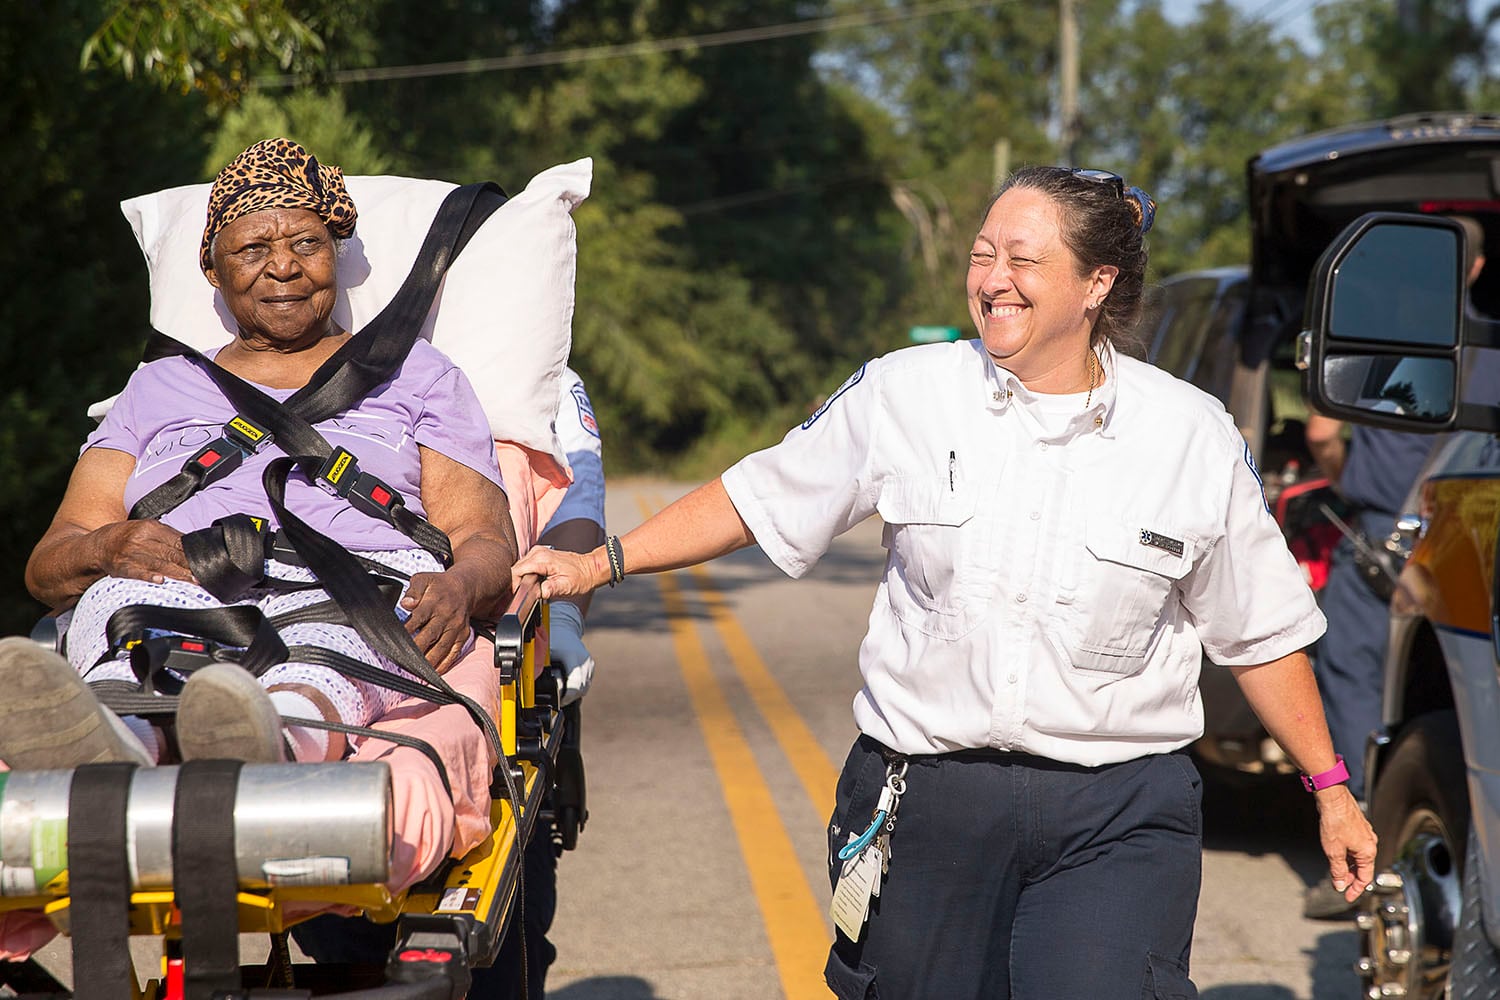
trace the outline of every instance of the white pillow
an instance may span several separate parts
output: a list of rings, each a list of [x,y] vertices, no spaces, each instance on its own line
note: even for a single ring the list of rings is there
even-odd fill
[[[566,469],[566,456],[554,430],[562,372],[570,352],[577,236],[570,213],[589,193],[593,163],[587,158],[542,171],[487,220],[450,268],[436,304],[421,333],[463,369],[477,391],[496,439],[516,442],[552,456]],[[224,302],[199,269],[198,250],[207,215],[208,183],[169,189],[123,201],[121,207],[146,258],[150,278],[152,327],[201,350],[222,346],[237,330]],[[358,331],[382,310],[404,281],[441,202],[453,183],[389,176],[348,176],[345,181],[359,213],[355,232],[338,260],[339,293],[333,319],[347,329]],[[111,400],[91,407],[90,413],[101,419]]]

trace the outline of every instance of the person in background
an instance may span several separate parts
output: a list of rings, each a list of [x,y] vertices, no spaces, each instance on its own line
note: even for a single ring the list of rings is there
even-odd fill
[[[513,920],[492,967],[474,969],[470,1000],[543,1000],[547,970],[556,959],[557,947],[547,938],[556,912],[558,847],[553,843],[550,820],[538,827],[524,855],[525,900],[520,919]],[[538,543],[560,551],[581,553],[594,550],[606,540],[604,467],[599,426],[584,381],[572,368],[564,369],[556,427],[574,477],[561,504],[539,536]],[[566,683],[560,700],[565,707],[581,700],[591,684],[595,661],[583,640],[584,623],[592,598],[592,593],[553,599],[549,604],[549,649],[552,663],[562,668]],[[521,976],[523,936],[525,961],[524,993]]]
[[[1432,448],[1433,436],[1357,425],[1346,436],[1343,421],[1311,412],[1306,427],[1307,446],[1318,467],[1352,508],[1345,521],[1360,538],[1343,537],[1334,550],[1321,603],[1329,625],[1316,653],[1315,669],[1335,750],[1345,759],[1350,773],[1350,786],[1365,805],[1370,792],[1365,786],[1365,755],[1367,739],[1380,725],[1390,597],[1390,578],[1360,554],[1361,544],[1378,552],[1394,531],[1401,508]],[[1325,879],[1308,888],[1304,902],[1304,915],[1313,919],[1336,919],[1352,915],[1355,907]],[[1466,283],[1471,286],[1485,267],[1483,227],[1472,217],[1452,216],[1464,229],[1466,250]]]
[[[551,821],[539,824],[523,856],[524,902],[519,920],[513,917],[492,966],[472,969],[470,1000],[543,1000],[547,971],[558,953],[547,937],[556,912],[558,850],[553,842]],[[599,426],[583,380],[574,370],[564,369],[555,426],[574,477],[560,505],[540,534],[537,544],[561,551],[588,552],[598,547],[605,538],[605,482]],[[324,915],[294,927],[291,934],[306,954],[321,963],[383,964],[395,942],[395,924],[377,924],[363,918]],[[566,680],[561,704],[570,705],[582,699],[591,682],[595,661],[583,641],[584,621],[593,595],[585,594],[551,600],[549,640],[551,661],[562,668]]]
[[[544,574],[543,594],[559,600],[637,574],[689,566],[756,543],[789,576],[804,575],[838,535],[878,511],[888,556],[859,656],[864,685],[853,703],[860,734],[843,769],[827,834],[836,938],[824,973],[841,999],[947,1000],[1196,998],[1188,966],[1201,876],[1201,782],[1185,748],[1204,731],[1197,685],[1203,655],[1233,671],[1247,699],[1316,795],[1321,843],[1335,881],[1354,899],[1372,878],[1376,838],[1343,781],[1304,648],[1321,636],[1325,622],[1269,510],[1243,438],[1221,405],[1206,394],[1115,349],[1139,314],[1154,201],[1110,172],[1031,166],[1011,175],[987,210],[970,252],[966,293],[978,340],[912,347],[866,363],[780,444],[748,457],[628,533],[585,555],[533,548],[512,571]]]

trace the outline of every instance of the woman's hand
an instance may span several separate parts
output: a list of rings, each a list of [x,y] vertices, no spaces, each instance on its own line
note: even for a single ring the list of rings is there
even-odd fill
[[[586,595],[610,579],[606,567],[601,574],[599,565],[601,550],[583,554],[561,551],[540,545],[532,548],[511,569],[513,589],[518,588],[522,577],[527,574],[536,574],[544,578],[541,585],[543,596],[550,599]]]
[[[1319,815],[1319,829],[1322,846],[1329,861],[1331,881],[1335,889],[1344,893],[1346,900],[1352,903],[1363,893],[1374,877],[1377,837],[1347,786],[1340,784],[1316,792]]]
[[[110,576],[161,583],[168,579],[196,582],[183,548],[181,532],[156,520],[143,519],[119,522],[97,530],[96,539],[102,550],[101,564]]]
[[[404,625],[419,649],[438,673],[446,672],[458,659],[469,636],[472,600],[467,588],[456,574],[440,572],[415,574],[411,579],[400,606],[410,613]]]

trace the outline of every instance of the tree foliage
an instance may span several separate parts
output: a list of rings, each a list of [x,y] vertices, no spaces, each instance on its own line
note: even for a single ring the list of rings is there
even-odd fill
[[[0,92],[0,119],[6,126],[0,161],[7,182],[0,186],[0,217],[8,220],[4,254],[13,280],[0,302],[0,369],[8,373],[0,389],[0,479],[12,500],[8,516],[0,520],[0,555],[7,566],[0,617],[7,632],[28,630],[40,609],[26,597],[20,580],[27,555],[48,524],[90,424],[83,410],[88,402],[115,393],[139,356],[146,327],[146,292],[140,254],[116,206],[121,199],[195,178],[206,141],[201,100],[162,92],[149,84],[78,70],[79,48],[101,15],[100,4],[79,0],[49,3],[16,3],[0,8],[0,63],[8,83]]]
[[[252,72],[267,60],[284,70],[307,65],[323,51],[323,42],[313,23],[298,15],[282,0],[113,0],[102,21],[82,45],[81,64],[117,68],[129,79],[138,72],[166,86],[201,91],[214,103],[232,103],[244,89]]]
[[[513,192],[545,166],[592,156],[594,193],[576,212],[580,250],[573,353],[600,410],[612,471],[669,468],[693,456],[733,454],[774,439],[865,357],[901,346],[911,324],[968,325],[961,289],[965,249],[1002,169],[1058,159],[1058,29],[1056,0],[937,5],[896,0],[508,0],[23,0],[0,7],[6,185],[0,208],[13,223],[6,249],[21,280],[0,303],[0,361],[14,374],[0,393],[0,482],[29,501],[0,528],[0,550],[13,567],[3,615],[7,632],[25,628],[36,609],[20,593],[20,567],[50,518],[88,424],[82,406],[117,390],[137,356],[147,318],[144,269],[116,203],[141,192],[206,179],[246,144],[287,133],[346,170],[496,181]],[[1311,10],[1312,39],[1291,38],[1226,0],[1206,0],[1185,23],[1166,18],[1160,0],[1078,0],[1082,45],[1078,159],[1122,172],[1155,194],[1161,207],[1151,243],[1156,274],[1245,259],[1244,163],[1267,144],[1312,130],[1403,111],[1494,107],[1500,92],[1490,68],[1494,13],[1475,19],[1461,0],[1333,0]],[[677,43],[603,57],[599,48],[821,19],[862,17],[866,26],[782,35],[737,45]],[[449,63],[564,52],[542,64],[500,72],[452,72]],[[344,73],[424,66],[401,78],[350,82]]]

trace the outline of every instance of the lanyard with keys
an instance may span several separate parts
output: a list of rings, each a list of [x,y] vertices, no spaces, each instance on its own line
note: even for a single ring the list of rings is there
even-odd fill
[[[837,852],[840,870],[829,911],[836,925],[852,940],[857,940],[862,926],[867,916],[871,898],[880,895],[880,878],[888,872],[891,853],[890,841],[901,799],[906,790],[905,776],[909,765],[905,758],[888,762],[885,784],[881,790],[871,824],[863,833],[856,836],[851,833],[849,843]]]
[[[888,842],[890,833],[894,830],[895,820],[901,798],[906,790],[905,777],[909,763],[903,759],[898,764],[894,761],[888,765],[885,784],[881,791],[872,822],[867,829],[838,852],[838,858],[842,861],[852,858],[879,837],[882,854],[888,858],[889,853]]]

